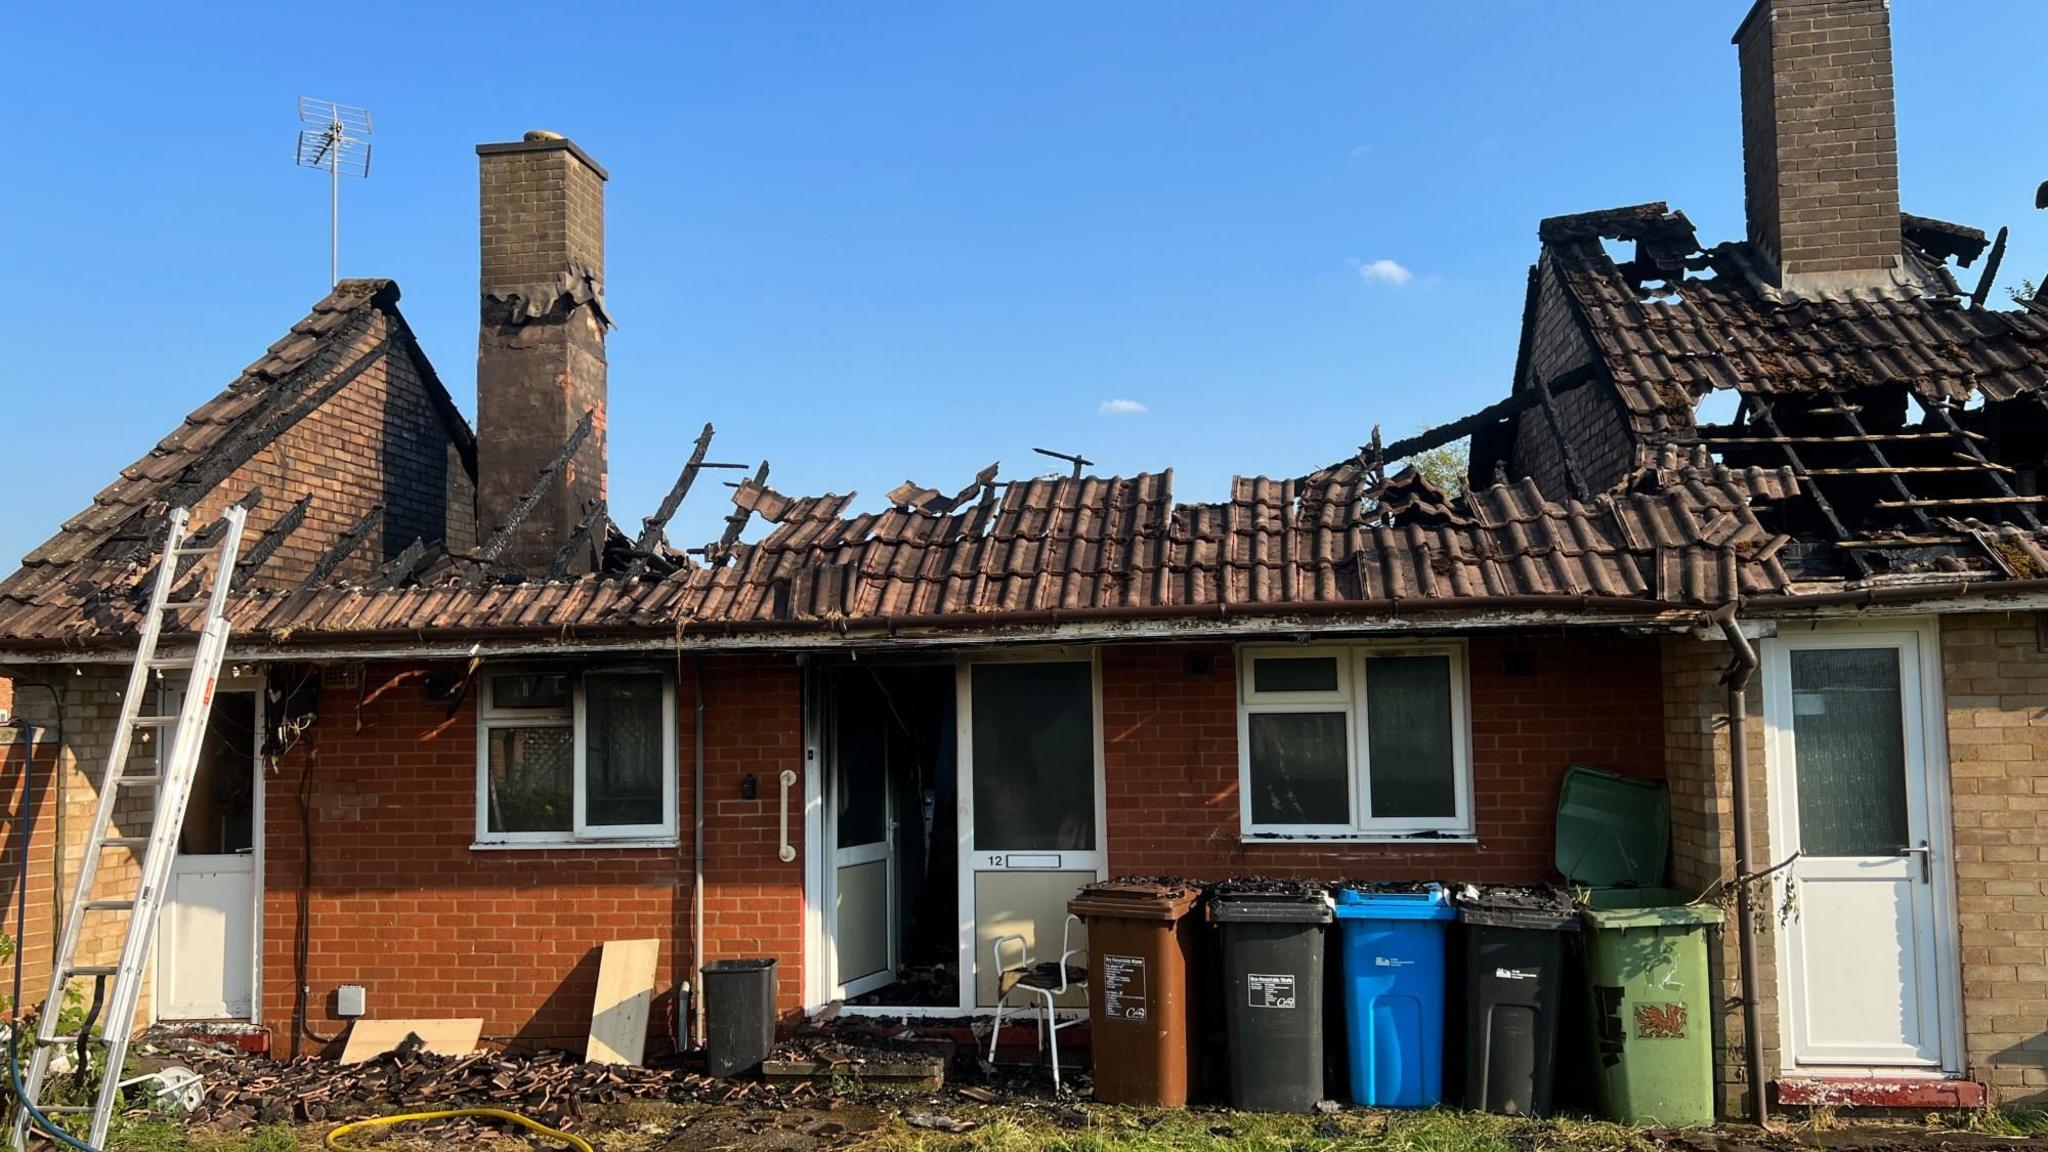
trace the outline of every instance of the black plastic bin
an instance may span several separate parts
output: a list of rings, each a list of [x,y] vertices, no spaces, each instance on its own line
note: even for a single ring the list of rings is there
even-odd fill
[[[1577,931],[1579,920],[1567,895],[1549,887],[1467,887],[1457,893],[1465,971],[1464,1102],[1467,1108],[1517,1115],[1547,1116],[1552,1110],[1559,1013],[1566,960],[1565,933]]]
[[[728,1077],[751,1073],[766,1059],[775,1044],[775,1018],[776,959],[717,960],[704,966],[702,973],[706,1033],[706,1067],[711,1076]]]
[[[1229,1064],[1229,1103],[1235,1108],[1258,1111],[1311,1112],[1324,1097],[1324,1040],[1323,975],[1326,926],[1333,920],[1330,898],[1321,888],[1277,885],[1246,889],[1218,886],[1209,905],[1210,918],[1220,926],[1224,958]]]

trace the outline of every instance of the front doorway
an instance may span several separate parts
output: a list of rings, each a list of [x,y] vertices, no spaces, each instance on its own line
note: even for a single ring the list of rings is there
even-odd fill
[[[1772,844],[1776,859],[1792,859],[1776,879],[1779,907],[1791,904],[1778,932],[1782,1036],[1786,1071],[1823,1075],[1960,1072],[1956,936],[1939,638],[1933,626],[1893,625],[1815,630],[1765,642],[1764,667]]]
[[[261,692],[221,688],[212,703],[158,931],[155,1015],[165,1021],[254,1021],[256,1003],[262,814],[262,739],[264,707]]]
[[[993,1008],[996,980],[990,949],[997,937],[1022,935],[1035,958],[1052,959],[1060,944],[1066,902],[1078,888],[1105,875],[1099,700],[1093,660],[1056,655],[911,664],[862,661],[819,669],[812,744],[818,754],[818,852],[812,856],[820,947],[814,949],[816,1002],[841,1001],[851,1008],[940,1015]]]
[[[827,871],[833,998],[862,1006],[951,1007],[959,1001],[956,802],[953,671],[946,666],[888,666],[869,663],[826,670],[821,681],[826,695],[827,841],[832,851]]]

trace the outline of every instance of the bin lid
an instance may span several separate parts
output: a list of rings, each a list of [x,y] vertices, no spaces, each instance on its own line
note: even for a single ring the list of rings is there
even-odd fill
[[[1557,887],[1548,885],[1464,885],[1452,893],[1461,922],[1475,925],[1545,931],[1576,931],[1579,927],[1579,917],[1569,895]]]
[[[706,975],[719,975],[762,971],[776,967],[777,960],[773,958],[743,958],[711,961],[703,965],[702,970]]]
[[[1301,923],[1328,924],[1332,918],[1330,895],[1319,883],[1300,881],[1270,881],[1252,878],[1224,881],[1211,888],[1209,906],[1211,919],[1223,923]]]
[[[1628,908],[1608,908],[1588,907],[1581,914],[1593,929],[1612,930],[1700,927],[1723,924],[1726,915],[1719,906],[1675,902]]]
[[[1195,884],[1175,879],[1131,877],[1086,885],[1068,902],[1067,911],[1073,915],[1172,922],[1190,913],[1200,899],[1201,891]]]
[[[1404,920],[1440,920],[1453,918],[1455,913],[1449,902],[1449,894],[1439,883],[1418,884],[1346,886],[1337,890],[1335,915],[1342,919]]]
[[[1555,860],[1557,870],[1573,883],[1596,888],[1657,886],[1664,880],[1669,844],[1669,808],[1665,782],[1629,777],[1581,765],[1571,765],[1565,774],[1557,810]]]

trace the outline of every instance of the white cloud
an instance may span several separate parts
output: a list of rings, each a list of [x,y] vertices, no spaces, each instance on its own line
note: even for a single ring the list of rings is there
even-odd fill
[[[1405,266],[1393,260],[1382,258],[1362,264],[1359,269],[1360,276],[1367,282],[1387,284],[1398,287],[1406,285],[1414,279],[1414,274]]]
[[[1099,406],[1099,414],[1106,416],[1117,416],[1143,414],[1149,411],[1146,405],[1136,400],[1117,398],[1103,401]]]

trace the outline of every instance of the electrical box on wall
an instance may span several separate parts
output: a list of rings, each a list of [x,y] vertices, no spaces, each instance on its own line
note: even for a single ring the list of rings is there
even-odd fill
[[[364,986],[354,985],[347,985],[336,988],[336,1015],[343,1017],[363,1017],[366,1013],[366,992]]]

